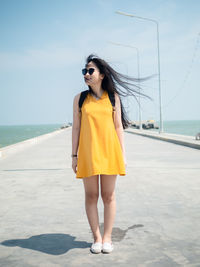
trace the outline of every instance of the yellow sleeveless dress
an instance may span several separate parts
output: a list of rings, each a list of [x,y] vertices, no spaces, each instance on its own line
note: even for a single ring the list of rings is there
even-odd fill
[[[117,134],[113,120],[112,113],[112,105],[109,98],[108,92],[104,90],[104,91],[100,99],[96,99],[94,96],[89,93],[85,99],[82,106],[81,125],[79,139],[78,154],[77,167],[76,178],[84,178],[99,174],[112,175],[116,175],[118,174],[122,176],[126,175],[125,170],[125,165],[120,142]]]

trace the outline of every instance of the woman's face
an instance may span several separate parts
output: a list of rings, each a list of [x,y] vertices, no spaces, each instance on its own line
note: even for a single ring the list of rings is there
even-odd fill
[[[91,86],[94,85],[101,84],[102,81],[104,77],[104,74],[100,74],[99,70],[95,64],[91,60],[87,65],[86,67],[87,69],[92,68],[94,68],[94,72],[90,75],[87,71],[87,74],[84,75],[84,77],[86,84]]]

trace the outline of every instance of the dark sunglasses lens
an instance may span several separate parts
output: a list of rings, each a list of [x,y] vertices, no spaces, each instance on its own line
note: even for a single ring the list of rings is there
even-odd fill
[[[94,69],[92,68],[89,69],[89,74],[92,75],[94,71]]]
[[[87,72],[87,69],[85,68],[83,70],[82,68],[82,73],[84,76]]]

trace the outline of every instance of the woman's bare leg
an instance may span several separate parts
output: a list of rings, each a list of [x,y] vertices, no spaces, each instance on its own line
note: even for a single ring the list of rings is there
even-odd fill
[[[117,175],[100,175],[101,179],[101,194],[104,205],[104,233],[102,241],[103,243],[106,242],[111,242],[112,240],[111,241],[112,230],[114,222],[116,211],[115,189],[115,186]]]
[[[85,191],[85,207],[88,220],[93,234],[94,240],[94,242],[102,242],[102,239],[99,227],[99,221],[98,210],[97,206],[99,195],[99,175],[94,175],[96,176],[92,176],[85,178],[83,178],[83,180]]]

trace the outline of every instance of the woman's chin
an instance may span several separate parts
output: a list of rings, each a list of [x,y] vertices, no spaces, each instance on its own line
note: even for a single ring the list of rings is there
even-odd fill
[[[91,84],[91,82],[89,81],[85,81],[86,84]]]

